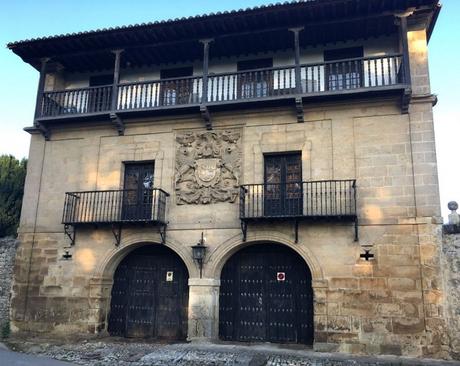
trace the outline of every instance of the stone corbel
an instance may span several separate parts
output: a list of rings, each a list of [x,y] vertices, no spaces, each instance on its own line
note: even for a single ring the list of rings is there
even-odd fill
[[[304,122],[304,113],[302,97],[297,97],[295,98],[296,110],[297,118],[297,122],[302,123]]]
[[[124,123],[120,116],[119,115],[115,113],[111,113],[110,116],[110,118],[113,124],[116,126],[119,137],[124,135],[125,127]]]
[[[212,123],[210,114],[208,109],[206,105],[201,105],[200,108],[200,112],[203,119],[207,130],[212,130]]]
[[[401,97],[401,110],[402,114],[408,114],[409,110],[409,106],[412,98],[412,92],[410,88],[406,88],[404,91],[402,96]]]

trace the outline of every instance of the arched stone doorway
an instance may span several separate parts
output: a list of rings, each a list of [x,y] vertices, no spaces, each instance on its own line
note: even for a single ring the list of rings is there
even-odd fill
[[[178,255],[172,250],[165,246],[159,245],[145,245],[130,252],[119,264],[114,274],[114,280],[112,289],[108,328],[109,333],[113,335],[129,337],[167,339],[172,340],[184,340],[187,336],[188,282],[189,274],[185,265]]]
[[[314,327],[313,310],[313,294],[311,273],[306,263],[295,251],[284,245],[270,243],[264,244],[259,244],[243,248],[237,252],[227,261],[222,270],[219,300],[219,335],[222,340],[257,342],[292,343],[313,344]]]

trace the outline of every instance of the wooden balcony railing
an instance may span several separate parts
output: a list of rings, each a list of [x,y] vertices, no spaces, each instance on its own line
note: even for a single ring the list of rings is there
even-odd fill
[[[151,189],[135,190],[115,190],[72,192],[66,193],[62,219],[62,223],[66,225],[89,224],[103,224],[126,223],[151,223],[166,224],[165,214],[166,208],[166,198],[170,195],[163,190],[156,188]]]
[[[359,58],[305,65],[301,66],[302,93],[307,94],[329,92],[335,92],[339,93],[343,91],[352,90],[363,88],[367,89],[405,84],[405,78],[403,74],[402,59],[401,55]]]
[[[207,104],[215,104],[227,102],[240,102],[246,100],[276,99],[286,96],[304,96],[322,94],[340,94],[345,92],[376,89],[397,86],[406,86],[402,54],[375,57],[369,57],[300,65],[299,72],[300,85],[296,86],[296,66],[290,66],[269,68],[227,73],[209,74],[207,80],[207,96],[203,97],[203,77],[199,76],[131,83],[118,84],[115,102],[116,110],[112,111],[112,85],[42,93],[43,97],[38,114],[38,118],[43,118],[76,114],[90,114],[104,112],[158,109],[168,107]]]
[[[221,102],[281,96],[295,94],[295,67],[281,67],[260,69],[229,73],[216,74],[208,76],[208,96],[207,100],[212,103]]]
[[[82,114],[103,112],[110,111],[111,106],[112,86],[91,87],[78,89],[69,89],[64,91],[46,92],[44,94],[41,109],[41,117],[50,117],[75,114]]]
[[[197,104],[201,102],[202,90],[202,77],[186,77],[178,79],[164,79],[156,81],[142,82],[122,84],[118,86],[118,97],[117,110],[149,109],[179,105]]]

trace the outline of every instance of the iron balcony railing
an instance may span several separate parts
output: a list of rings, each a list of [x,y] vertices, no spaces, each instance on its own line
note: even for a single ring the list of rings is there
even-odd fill
[[[296,82],[296,66],[275,67],[227,73],[209,74],[207,80],[207,88],[203,87],[203,76],[198,76],[119,84],[115,89],[117,93],[112,104],[113,85],[58,91],[44,92],[37,118],[136,110],[147,110],[204,104],[227,103],[268,98],[278,98],[297,95],[337,94],[353,91],[377,89],[384,87],[401,86],[406,85],[402,54],[375,57],[368,57],[300,65],[299,74],[300,86]],[[207,91],[204,99],[203,90]]]
[[[317,181],[271,184],[273,183],[254,184],[242,185],[240,188],[240,219],[287,218],[335,218],[354,219],[356,216],[356,180],[329,180],[327,181]]]
[[[66,225],[87,224],[102,224],[148,222],[154,222],[162,224],[166,224],[165,214],[166,210],[166,198],[170,195],[161,189],[153,188],[154,189],[130,190],[115,190],[72,192],[66,192],[62,219],[62,223]]]

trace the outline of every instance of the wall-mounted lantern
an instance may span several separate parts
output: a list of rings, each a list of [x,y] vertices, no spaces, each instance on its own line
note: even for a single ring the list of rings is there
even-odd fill
[[[202,278],[202,269],[204,260],[206,253],[207,248],[205,245],[206,238],[204,236],[203,231],[201,234],[201,238],[196,245],[192,246],[192,255],[194,260],[198,263],[200,270],[200,278]]]

